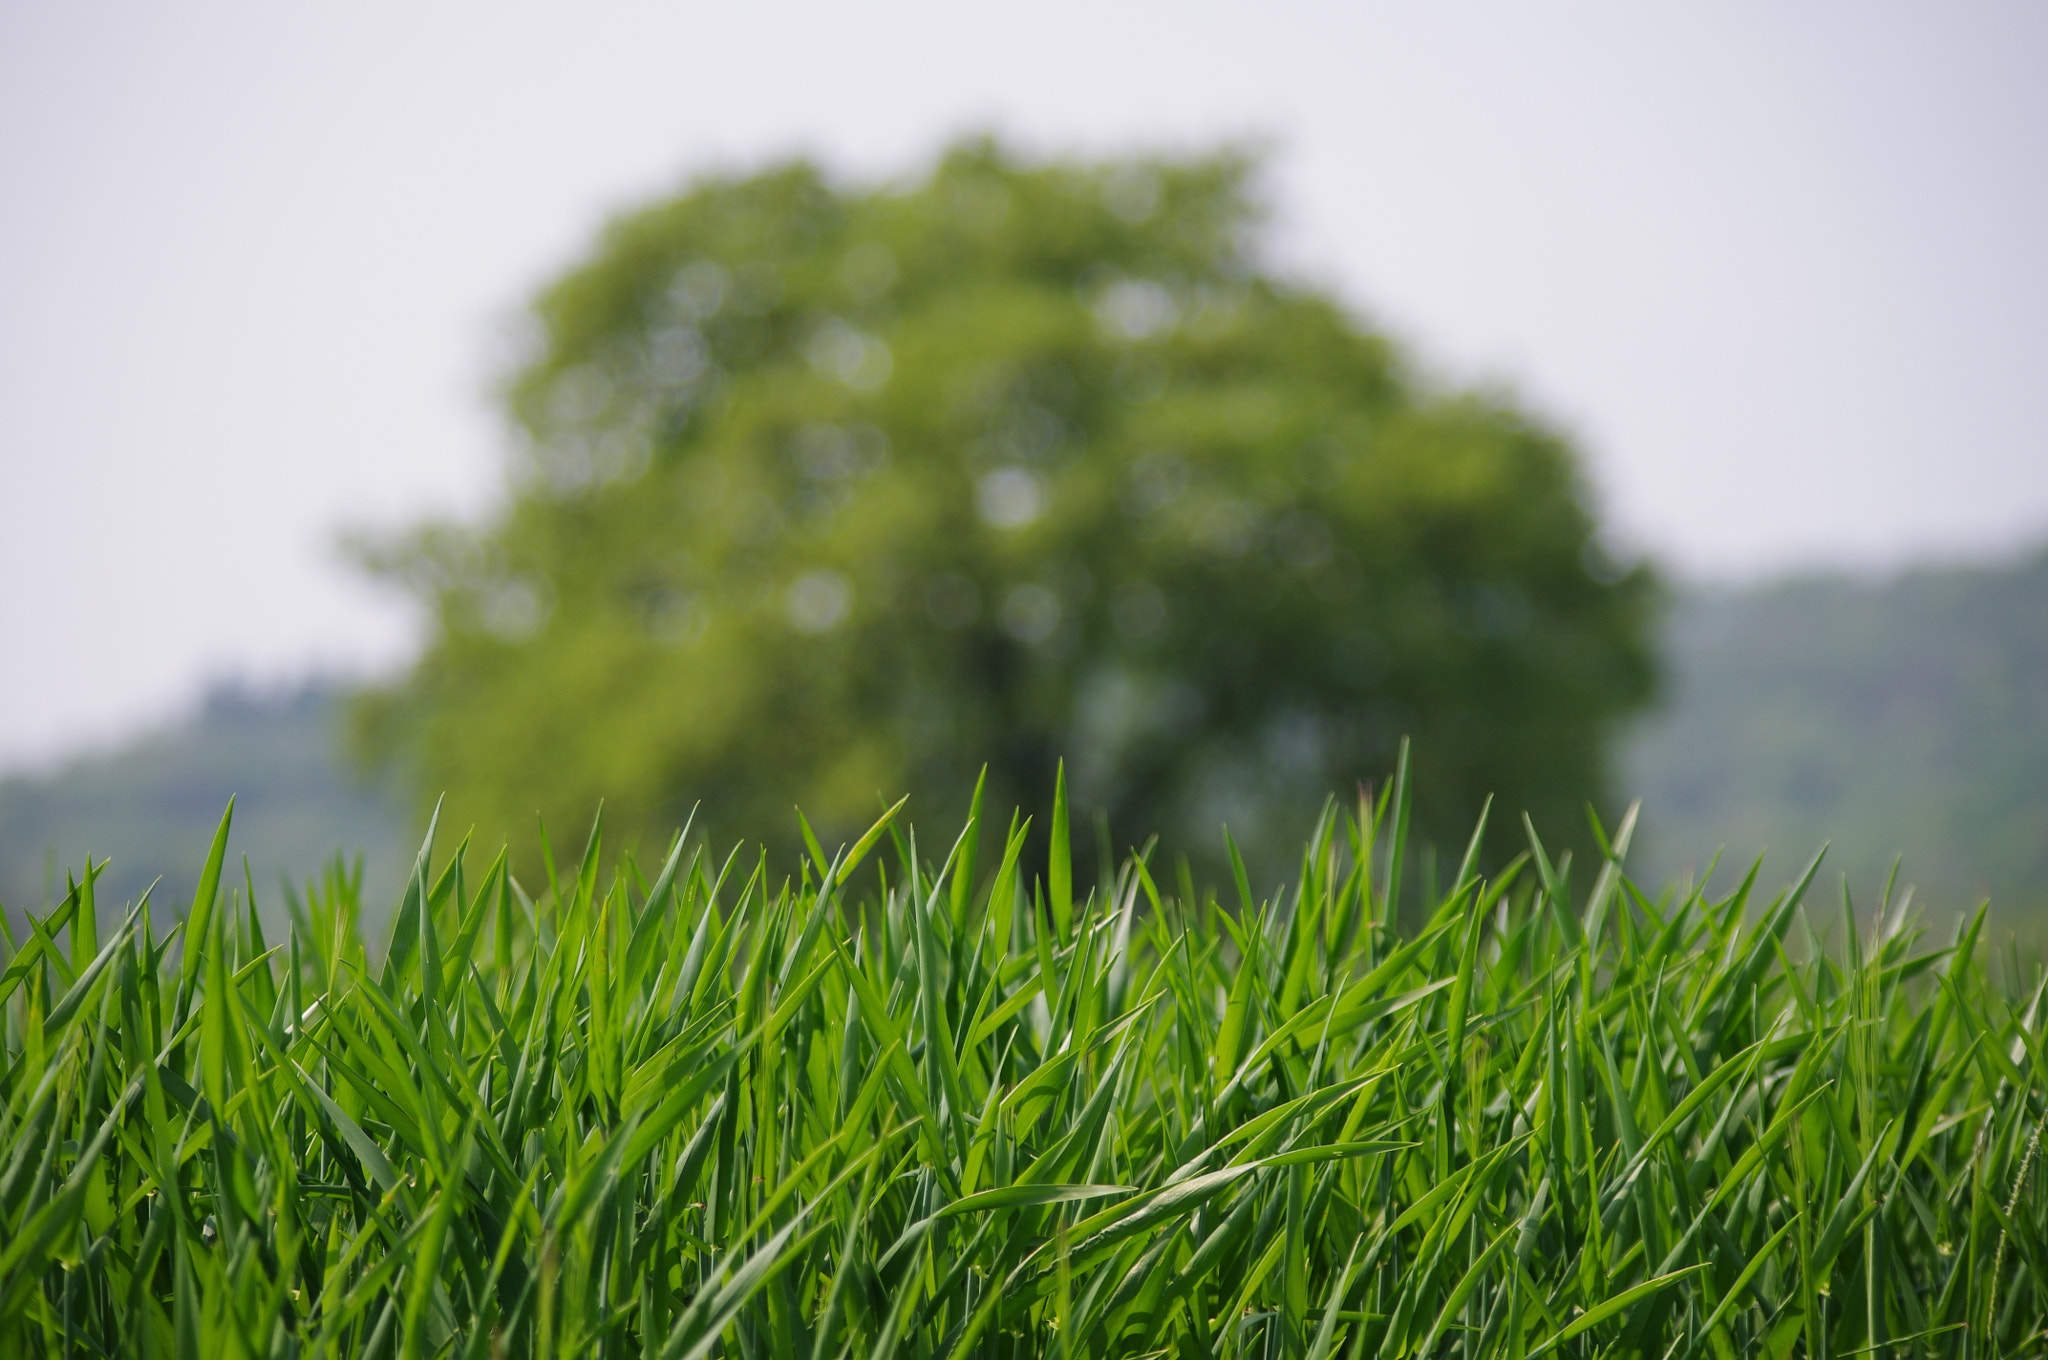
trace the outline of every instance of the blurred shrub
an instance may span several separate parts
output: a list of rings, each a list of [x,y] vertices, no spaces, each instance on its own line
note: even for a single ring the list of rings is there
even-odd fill
[[[519,443],[508,500],[485,524],[428,526],[363,556],[430,607],[432,638],[410,677],[358,706],[358,728],[370,749],[406,752],[423,798],[448,790],[452,816],[495,833],[529,826],[536,808],[569,836],[602,797],[609,823],[664,837],[699,799],[725,829],[794,828],[791,801],[832,832],[872,819],[879,790],[911,789],[922,806],[955,809],[987,761],[992,809],[1041,802],[1062,755],[1078,808],[1103,808],[1120,841],[1160,829],[1174,846],[1214,845],[1220,820],[1251,845],[1299,832],[1323,794],[1387,769],[1403,733],[1415,736],[1420,828],[1460,838],[1486,793],[1553,826],[1581,825],[1579,802],[1600,792],[1604,733],[1651,691],[1652,578],[1601,558],[1576,460],[1561,438],[1499,397],[1431,390],[1331,296],[1262,268],[1252,161],[1240,156],[1033,165],[980,141],[955,147],[917,184],[847,186],[802,162],[748,177],[711,179],[612,222],[590,257],[539,294],[530,351],[507,392]]]

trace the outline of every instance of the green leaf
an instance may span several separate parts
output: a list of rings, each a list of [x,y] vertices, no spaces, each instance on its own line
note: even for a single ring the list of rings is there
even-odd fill
[[[1581,1314],[1536,1348],[1528,1352],[1528,1360],[1535,1360],[1542,1355],[1682,1280],[1708,1269],[1708,1263],[1699,1263],[1643,1282],[1602,1301]]]

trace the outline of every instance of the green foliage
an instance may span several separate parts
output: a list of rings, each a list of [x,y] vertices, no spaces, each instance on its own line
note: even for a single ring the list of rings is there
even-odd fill
[[[603,799],[615,830],[650,844],[701,800],[736,827],[784,826],[792,799],[840,835],[867,824],[881,790],[910,789],[921,807],[957,805],[988,757],[990,797],[1042,806],[1062,754],[1082,813],[1204,849],[1227,820],[1259,866],[1285,867],[1272,830],[1309,820],[1321,795],[1387,766],[1402,733],[1416,736],[1423,830],[1453,840],[1488,793],[1564,825],[1599,791],[1603,733],[1649,693],[1651,580],[1604,564],[1568,446],[1501,398],[1430,391],[1329,297],[1264,270],[1244,158],[1025,165],[990,144],[964,144],[918,184],[849,188],[806,165],[708,182],[614,222],[591,257],[542,293],[533,309],[533,353],[508,390],[520,451],[508,503],[485,525],[433,527],[364,555],[429,605],[431,644],[408,681],[363,708],[371,745],[401,752],[427,802],[444,791],[460,819],[524,841],[536,810],[565,823]]]
[[[379,962],[361,944],[355,884],[334,875],[297,901],[280,945],[224,871],[224,819],[187,919],[164,934],[146,900],[100,936],[91,868],[53,915],[32,919],[0,970],[0,1352],[12,1356],[1238,1356],[1688,1357],[2036,1354],[2048,1305],[2048,1188],[2036,1163],[2048,1105],[2040,982],[1998,981],[1972,927],[1935,952],[1883,906],[1871,930],[1812,928],[1801,882],[1777,895],[1649,900],[1621,871],[1628,821],[1585,888],[1537,843],[1495,877],[1480,876],[1478,843],[1409,938],[1386,926],[1404,863],[1405,779],[1375,806],[1324,812],[1285,900],[1220,907],[1130,858],[1097,893],[1068,897],[1064,843],[1027,872],[1022,829],[973,820],[943,854],[888,818],[851,850],[812,853],[788,879],[741,855],[710,859],[683,837],[649,879],[628,855],[606,879],[599,835],[530,891],[497,860],[421,855]]]

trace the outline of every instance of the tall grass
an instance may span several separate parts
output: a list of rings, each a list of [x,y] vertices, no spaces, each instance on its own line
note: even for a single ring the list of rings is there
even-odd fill
[[[1327,812],[1282,897],[1261,902],[1239,869],[1221,904],[1138,855],[1077,901],[1059,801],[1046,862],[1021,865],[1024,828],[971,818],[959,839],[931,844],[889,817],[854,847],[789,867],[694,848],[606,873],[600,837],[531,888],[461,845],[437,864],[424,848],[380,960],[365,952],[354,881],[338,869],[290,904],[291,928],[273,944],[248,891],[223,891],[225,818],[187,917],[168,929],[145,898],[100,938],[91,866],[59,908],[7,944],[0,1174],[0,1353],[9,1356],[907,1356],[1672,1357],[2040,1354],[2048,1302],[2041,986],[2001,985],[1981,959],[1981,912],[1948,947],[1929,950],[1888,902],[1872,924],[1815,903],[1815,869],[1768,897],[1752,874],[1727,898],[1647,894],[1621,872],[1628,822],[1588,874],[1529,849],[1490,878],[1475,846],[1404,937],[1388,904],[1417,898],[1401,780],[1375,803]]]

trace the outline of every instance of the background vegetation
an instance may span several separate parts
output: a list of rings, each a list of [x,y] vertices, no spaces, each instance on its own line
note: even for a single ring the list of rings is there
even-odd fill
[[[1672,689],[1664,711],[1624,744],[1618,783],[1647,807],[1641,871],[1651,881],[1703,867],[1715,847],[1769,848],[1780,872],[1825,840],[1833,844],[1830,863],[1858,882],[1878,882],[1896,854],[1931,910],[1953,915],[1990,896],[2001,923],[2037,930],[2048,908],[2048,550],[2005,566],[1926,568],[1876,583],[1815,576],[1748,590],[1681,595],[1665,634]]]
[[[841,186],[806,164],[697,186],[613,222],[590,257],[542,292],[533,309],[534,353],[508,390],[520,449],[507,505],[486,524],[431,526],[363,554],[430,607],[428,649],[405,683],[363,706],[368,744],[396,754],[424,809],[445,791],[453,816],[524,844],[535,808],[564,823],[603,800],[619,832],[653,845],[701,799],[712,825],[777,836],[793,799],[836,832],[867,824],[886,789],[949,807],[989,761],[992,797],[1041,803],[1064,755],[1078,805],[1205,855],[1226,820],[1262,872],[1277,872],[1320,798],[1388,765],[1400,736],[1414,735],[1426,836],[1453,843],[1487,794],[1563,826],[1602,793],[1607,736],[1651,694],[1653,582],[1602,557],[1575,459],[1558,436],[1501,399],[1431,390],[1328,297],[1265,269],[1250,164],[1238,158],[1033,164],[979,142],[954,148],[920,183]]]
[[[2037,1164],[2048,1104],[2040,991],[1979,949],[1980,915],[1949,949],[1931,949],[1880,897],[1873,927],[1805,901],[1817,864],[1784,891],[1650,899],[1618,872],[1633,827],[1577,873],[1534,841],[1496,877],[1479,876],[1479,835],[1410,939],[1386,929],[1404,875],[1405,782],[1374,806],[1325,813],[1284,898],[1256,902],[1239,874],[1229,910],[1131,859],[1100,893],[1076,901],[1060,802],[1046,861],[1026,867],[1023,827],[973,819],[949,851],[880,825],[857,846],[795,867],[676,848],[666,862],[601,878],[599,838],[528,892],[505,863],[420,857],[380,961],[364,951],[356,886],[336,876],[292,906],[291,930],[273,947],[252,900],[221,889],[228,825],[221,825],[187,919],[170,928],[143,902],[100,938],[93,873],[8,948],[0,978],[0,1352],[26,1356],[1307,1356],[1983,1356],[2038,1352],[2048,1311],[2048,1192]]]
[[[281,881],[316,876],[337,853],[366,859],[365,891],[379,917],[397,898],[424,824],[415,824],[408,796],[387,780],[375,784],[355,776],[342,756],[344,685],[318,681],[292,690],[217,686],[191,716],[120,747],[82,757],[53,772],[0,779],[0,903],[18,914],[24,909],[51,910],[63,899],[66,871],[82,863],[90,849],[108,863],[99,878],[101,899],[111,905],[134,902],[161,875],[165,883],[156,900],[184,905],[203,863],[211,829],[230,798],[238,800],[236,855],[248,855],[254,880],[269,894]]]
[[[1634,860],[1641,880],[1656,884],[1705,869],[1716,849],[1767,850],[1767,872],[1788,874],[1825,839],[1831,866],[1861,885],[1880,882],[1896,854],[1930,919],[1945,921],[1990,897],[1994,929],[2038,937],[2048,902],[2048,729],[2048,656],[2048,553],[2005,566],[1920,569],[1883,582],[1821,577],[1738,590],[1677,593],[1659,644],[1670,668],[1664,701],[1617,743],[1615,790],[1645,802]],[[237,849],[247,848],[266,894],[281,873],[313,875],[337,846],[367,853],[366,900],[373,915],[397,899],[418,833],[407,798],[358,785],[338,759],[338,690],[296,696],[221,693],[191,722],[44,777],[0,780],[0,903],[51,908],[62,896],[61,866],[80,862],[91,844],[114,856],[101,885],[107,900],[133,901],[159,872],[176,899],[196,879],[217,809],[239,793]],[[1092,850],[1091,809],[1079,803],[1082,843]]]

